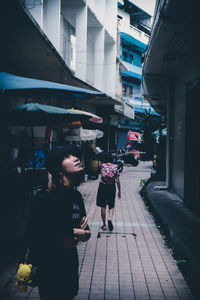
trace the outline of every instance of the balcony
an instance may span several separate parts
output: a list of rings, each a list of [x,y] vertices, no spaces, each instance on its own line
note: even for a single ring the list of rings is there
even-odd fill
[[[146,47],[149,41],[149,35],[148,35],[137,28],[129,24],[128,26],[124,21],[118,20],[118,27],[120,32],[120,36],[124,39],[131,43],[135,44],[139,47],[143,49],[146,49]]]
[[[132,77],[136,78],[140,80],[142,79],[142,68],[134,65],[130,63],[128,63],[123,60],[124,61],[121,61],[122,66],[123,64],[123,70],[121,67],[121,74],[127,77]]]

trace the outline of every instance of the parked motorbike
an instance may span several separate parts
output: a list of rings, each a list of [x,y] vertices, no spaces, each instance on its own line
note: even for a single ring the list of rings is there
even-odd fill
[[[136,155],[129,153],[131,154],[124,155],[123,157],[125,164],[131,164],[133,166],[137,166],[139,163],[138,157],[137,159],[135,156]]]
[[[123,171],[124,161],[121,155],[115,155],[114,158],[114,162],[118,167],[118,171],[121,173]]]

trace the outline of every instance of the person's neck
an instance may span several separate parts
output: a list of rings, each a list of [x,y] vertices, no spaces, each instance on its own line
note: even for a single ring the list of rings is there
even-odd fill
[[[69,177],[63,176],[62,181],[63,186],[64,186],[68,188],[72,188],[74,186],[74,182],[73,178]]]
[[[73,189],[73,188],[78,186],[80,182],[78,181],[80,181],[80,177],[75,174],[73,174],[68,176],[64,175],[59,179],[58,180],[56,185],[59,186],[61,186]]]

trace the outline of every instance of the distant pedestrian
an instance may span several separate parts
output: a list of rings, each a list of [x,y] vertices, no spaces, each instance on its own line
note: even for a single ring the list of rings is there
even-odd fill
[[[69,300],[78,294],[78,269],[79,265],[76,245],[80,242],[86,242],[90,237],[90,233],[84,205],[80,192],[75,188],[79,185],[82,167],[78,158],[78,148],[72,145],[68,145],[64,147],[55,147],[48,157],[46,165],[49,172],[52,176],[52,183],[47,191],[42,191],[37,194],[35,198],[29,219],[29,245],[32,256],[32,263],[38,265],[38,287],[41,300]]]
[[[119,176],[118,166],[115,164],[113,164],[113,158],[111,154],[107,153],[103,155],[101,166],[101,177],[98,189],[97,196],[97,206],[101,207],[101,216],[103,224],[101,227],[102,230],[107,230],[106,219],[106,210],[107,204],[109,209],[108,222],[108,227],[111,232],[113,229],[113,225],[112,220],[114,212],[115,203],[116,189],[116,184],[117,182],[118,192],[118,197],[121,198],[121,188]]]

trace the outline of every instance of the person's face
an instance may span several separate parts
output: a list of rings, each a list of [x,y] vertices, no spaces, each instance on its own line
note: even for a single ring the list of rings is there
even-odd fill
[[[72,155],[71,153],[70,155],[69,155],[65,158],[64,159],[62,163],[62,165],[63,173],[67,175],[68,174],[70,175],[78,173],[82,171],[83,169],[80,163],[80,161],[77,157]]]

